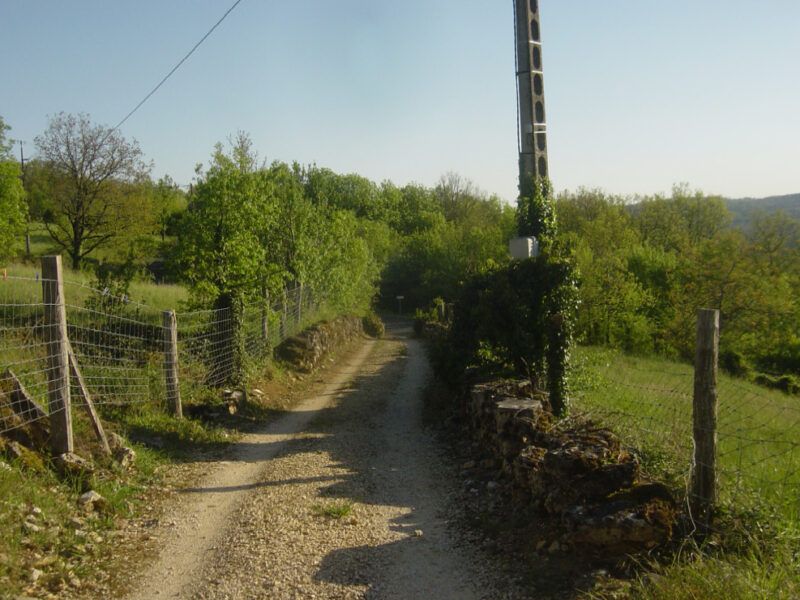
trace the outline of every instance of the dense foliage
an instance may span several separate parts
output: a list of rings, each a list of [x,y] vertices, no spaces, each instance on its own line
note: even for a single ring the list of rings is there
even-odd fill
[[[397,309],[399,296],[405,313],[430,306],[435,297],[453,303],[467,283],[489,278],[508,264],[507,243],[517,232],[535,235],[553,256],[561,256],[566,248],[580,275],[580,304],[574,330],[581,341],[639,352],[690,358],[696,308],[713,307],[722,310],[722,362],[729,370],[744,374],[754,369],[789,390],[798,383],[781,375],[800,375],[800,223],[790,211],[753,211],[744,222],[739,201],[735,221],[723,200],[678,186],[671,195],[623,199],[593,189],[561,194],[553,205],[548,182],[537,182],[515,210],[496,197],[488,196],[463,177],[447,172],[434,187],[374,182],[355,174],[342,174],[314,166],[260,163],[246,134],[236,135],[227,151],[218,146],[206,171],[199,170],[195,185],[184,191],[168,177],[152,182],[137,145],[82,115],[54,116],[38,140],[39,154],[21,168],[11,155],[4,124],[0,125],[0,205],[6,218],[0,226],[0,246],[7,257],[19,255],[27,222],[46,225],[51,244],[38,247],[39,253],[66,250],[75,266],[133,263],[159,277],[189,284],[196,305],[211,306],[224,294],[243,300],[280,294],[285,286],[297,283],[326,288],[341,307]]]
[[[5,131],[9,129],[0,116],[0,213],[2,217],[0,221],[0,261],[14,255],[21,244],[21,235],[25,228],[27,212],[24,189],[21,180],[21,174],[20,165],[11,157],[11,142],[6,140]]]
[[[454,386],[461,384],[468,370],[476,370],[483,376],[501,376],[528,377],[537,389],[548,391],[550,404],[555,415],[564,416],[568,409],[568,369],[576,306],[578,300],[572,260],[562,252],[556,240],[557,232],[555,210],[549,180],[537,179],[526,186],[530,196],[521,196],[518,201],[516,216],[517,233],[521,236],[537,238],[539,253],[536,257],[510,262],[504,248],[505,259],[482,273],[474,274],[463,285],[454,305],[452,320],[445,334],[438,339],[432,356],[439,376]]]
[[[670,197],[655,196],[626,201],[594,189],[562,194],[557,203],[561,240],[570,247],[581,275],[581,304],[578,311],[577,334],[584,343],[606,345],[636,352],[655,353],[689,359],[693,354],[694,328],[697,308],[718,308],[721,312],[721,363],[729,370],[743,374],[750,368],[778,375],[786,373],[800,374],[800,222],[781,212],[753,212],[746,229],[730,227],[731,215],[721,199],[676,186]]]
[[[568,356],[577,297],[570,260],[544,253],[534,258],[518,261],[472,278],[466,285],[454,307],[451,327],[433,354],[437,373],[452,385],[459,385],[468,368],[478,370],[472,375],[491,376],[525,376],[532,380],[538,389],[548,389],[552,408],[556,414],[565,414],[568,403],[567,376]]]

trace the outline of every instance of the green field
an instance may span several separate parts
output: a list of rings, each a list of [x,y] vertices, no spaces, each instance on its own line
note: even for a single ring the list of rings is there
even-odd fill
[[[669,479],[673,486],[686,487],[692,464],[692,406],[693,366],[657,358],[631,356],[617,351],[596,347],[580,347],[575,354],[576,375],[573,405],[574,409],[612,427],[627,443],[641,451],[646,465]],[[800,447],[800,397],[789,395],[720,374],[718,380],[719,495],[722,503],[769,509],[795,519],[800,512]]]

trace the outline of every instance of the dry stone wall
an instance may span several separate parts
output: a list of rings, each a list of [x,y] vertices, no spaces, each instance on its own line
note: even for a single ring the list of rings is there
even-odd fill
[[[475,385],[471,389],[466,404],[466,412],[473,432],[483,447],[492,453],[496,465],[513,484],[514,490],[521,500],[530,503],[556,521],[564,533],[562,538],[571,551],[605,556],[630,554],[648,550],[665,543],[672,538],[677,512],[676,504],[666,486],[646,480],[634,454],[623,447],[612,432],[586,421],[571,420],[556,422],[544,397],[535,397],[528,382],[496,382]]]
[[[361,318],[353,316],[339,316],[332,320],[318,323],[287,339],[277,348],[277,355],[300,371],[310,372],[317,368],[325,357],[332,352],[340,348],[356,337],[363,334],[363,327]]]

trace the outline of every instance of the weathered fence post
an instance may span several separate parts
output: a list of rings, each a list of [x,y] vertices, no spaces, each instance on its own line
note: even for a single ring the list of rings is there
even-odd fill
[[[262,286],[262,294],[263,304],[261,314],[261,331],[262,339],[265,344],[269,344],[269,292],[266,286]]]
[[[45,336],[48,358],[48,380],[49,418],[51,426],[51,449],[55,455],[73,452],[73,441],[69,376],[69,347],[64,294],[61,255],[41,257],[45,332]]]
[[[717,499],[717,418],[718,408],[717,377],[719,334],[719,309],[699,309],[697,315],[697,328],[693,408],[694,466],[692,477],[693,510],[698,523],[707,528],[712,524],[713,508]]]
[[[282,295],[282,305],[280,325],[280,341],[285,340],[288,336],[287,309],[288,311],[287,292],[286,288],[284,285]]]
[[[303,288],[303,284],[301,281],[296,289],[296,296],[297,294],[296,303],[297,308],[296,321],[296,329],[301,331],[302,315]]]
[[[177,324],[176,314],[174,310],[162,311],[162,320],[164,331],[164,369],[165,375],[167,404],[171,407],[173,414],[180,419],[182,418],[182,408],[179,385],[178,374],[178,347]]]

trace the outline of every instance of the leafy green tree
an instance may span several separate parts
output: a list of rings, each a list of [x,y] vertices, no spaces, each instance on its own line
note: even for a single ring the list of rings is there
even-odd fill
[[[386,220],[388,215],[384,200],[377,185],[368,179],[356,174],[338,174],[328,169],[320,169],[312,166],[305,174],[305,192],[314,205],[352,211],[356,216],[374,220]]]
[[[790,273],[796,276],[800,275],[800,267],[798,263],[800,247],[800,220],[790,217],[782,210],[769,213],[761,210],[751,212],[750,218],[751,226],[747,236],[760,269],[766,274]]]
[[[152,188],[152,201],[155,220],[161,240],[165,241],[167,235],[176,233],[176,227],[187,206],[186,196],[169,175],[164,175]]]
[[[575,194],[564,193],[558,198],[557,207],[561,240],[572,249],[577,270],[580,274],[580,304],[577,311],[576,332],[585,343],[604,344],[631,350],[649,349],[651,333],[647,317],[653,308],[654,296],[646,287],[646,282],[637,278],[630,268],[630,256],[633,249],[639,247],[640,237],[633,224],[631,216],[622,198],[608,196],[600,190],[581,189]]]
[[[218,318],[215,327],[215,348],[226,357],[212,362],[210,380],[219,383],[241,384],[245,373],[243,322],[245,300],[260,295],[269,270],[264,240],[276,219],[275,184],[266,170],[257,169],[246,134],[241,133],[231,143],[231,152],[225,153],[222,144],[216,144],[210,167],[206,173],[198,172],[200,178],[190,196],[190,204],[181,222],[179,243],[176,254],[196,305],[206,307],[210,304],[228,318]]]
[[[266,275],[267,257],[263,242],[276,218],[275,185],[266,171],[253,171],[251,164],[234,150],[229,154],[225,153],[221,144],[217,144],[210,167],[196,184],[189,198],[189,205],[180,224],[180,237],[177,255],[193,296],[198,305],[217,300],[223,295],[240,299],[255,292]]]
[[[0,261],[3,261],[16,254],[21,244],[26,225],[27,209],[25,202],[25,193],[22,183],[20,165],[11,157],[11,149],[12,141],[6,139],[6,131],[11,128],[0,118],[0,213],[2,217],[0,221]]]
[[[445,218],[432,191],[428,188],[418,184],[409,184],[399,189],[400,198],[394,203],[396,207],[395,216],[391,223],[394,228],[403,235],[408,235],[439,227],[444,224]],[[386,187],[384,193],[390,193],[390,188]]]
[[[115,129],[92,123],[87,114],[69,115],[62,112],[50,119],[46,131],[35,139],[41,160],[46,163],[52,174],[51,189],[53,195],[51,209],[46,215],[45,224],[50,235],[56,244],[67,252],[75,269],[79,268],[82,260],[94,250],[110,243],[116,236],[134,226],[142,215],[127,209],[125,203],[127,199],[119,184],[130,184],[144,181],[150,168],[141,161],[142,153],[136,141],[128,141]]]
[[[668,199],[657,195],[653,197],[643,199],[631,209],[637,226],[645,243],[672,252],[681,253],[707,239],[712,238],[726,229],[730,224],[732,217],[723,200],[717,196],[706,196],[700,191],[690,192],[686,184],[673,187],[672,197]]]

